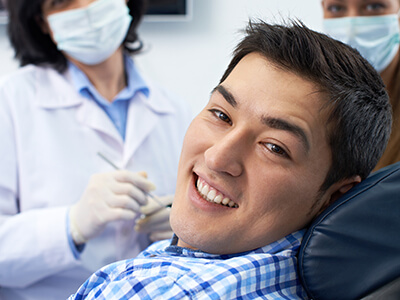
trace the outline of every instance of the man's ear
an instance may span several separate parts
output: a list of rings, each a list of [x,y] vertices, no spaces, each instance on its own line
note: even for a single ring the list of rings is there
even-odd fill
[[[334,202],[348,191],[353,187],[359,183],[361,182],[361,176],[357,175],[350,178],[344,179],[337,182],[330,187],[328,191],[330,194],[329,198],[325,202],[320,209],[317,215],[318,215],[323,211],[331,204]]]

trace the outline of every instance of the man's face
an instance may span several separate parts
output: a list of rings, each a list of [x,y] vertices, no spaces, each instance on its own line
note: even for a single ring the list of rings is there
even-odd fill
[[[171,215],[172,228],[179,238],[179,245],[212,253],[236,253],[250,250],[264,246],[306,226],[332,194],[333,186],[321,196],[319,190],[331,165],[331,156],[326,133],[326,117],[321,111],[321,95],[313,84],[298,76],[275,67],[259,54],[253,53],[243,58],[224,82],[214,90],[208,104],[193,121],[187,132],[180,159],[176,193]],[[315,205],[317,199],[322,200]]]

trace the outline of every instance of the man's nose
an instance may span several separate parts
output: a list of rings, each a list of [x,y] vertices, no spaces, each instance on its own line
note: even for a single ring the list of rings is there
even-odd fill
[[[236,177],[242,175],[244,168],[244,161],[248,153],[251,143],[247,142],[248,136],[243,131],[237,130],[232,130],[222,138],[216,139],[213,145],[205,151],[205,162],[208,168],[216,172],[222,172]]]

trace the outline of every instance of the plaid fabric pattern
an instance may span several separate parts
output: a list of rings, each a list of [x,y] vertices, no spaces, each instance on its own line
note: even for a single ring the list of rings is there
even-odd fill
[[[69,300],[88,299],[117,299],[121,300],[134,299],[247,299],[308,299],[300,283],[296,272],[297,266],[296,255],[305,231],[298,231],[288,236],[267,246],[249,252],[232,255],[215,255],[179,247],[168,241],[163,241],[153,244],[136,258],[113,263],[101,269],[91,276]]]

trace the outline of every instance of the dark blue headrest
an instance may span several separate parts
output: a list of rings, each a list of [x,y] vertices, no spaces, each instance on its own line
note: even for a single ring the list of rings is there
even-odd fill
[[[400,277],[400,162],[371,174],[368,178],[357,185],[333,204],[312,222],[304,238],[299,254],[299,273],[304,287],[313,299],[359,299],[389,282]]]

